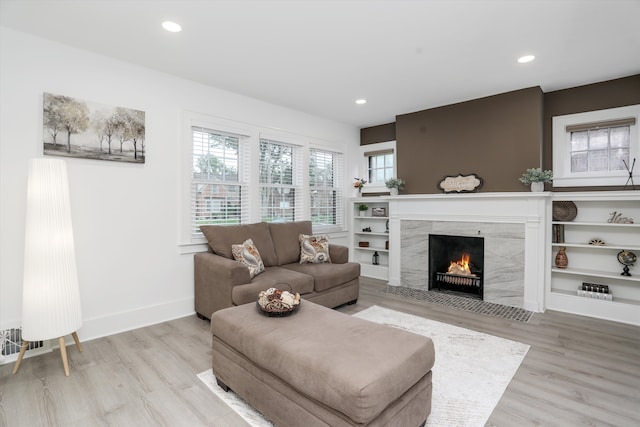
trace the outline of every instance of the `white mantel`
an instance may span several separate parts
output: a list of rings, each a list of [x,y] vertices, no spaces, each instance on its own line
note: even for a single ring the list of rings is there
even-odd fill
[[[390,217],[389,223],[390,247],[399,249],[390,251],[389,268],[389,285],[402,285],[401,263],[402,259],[401,224],[417,224],[409,221],[425,221],[442,225],[446,223],[468,223],[461,226],[472,224],[485,224],[495,230],[500,230],[502,223],[505,229],[516,227],[514,223],[522,225],[524,237],[524,249],[523,264],[519,267],[524,269],[521,276],[524,280],[522,308],[538,312],[544,311],[545,305],[544,301],[546,276],[550,270],[547,265],[550,261],[550,253],[547,238],[550,228],[551,192],[502,192],[494,193],[407,195],[388,197]],[[492,285],[485,280],[486,287]]]

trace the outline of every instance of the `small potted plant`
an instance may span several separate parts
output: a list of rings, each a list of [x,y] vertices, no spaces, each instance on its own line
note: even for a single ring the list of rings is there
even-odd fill
[[[526,185],[531,185],[531,192],[540,192],[544,191],[544,183],[553,181],[553,172],[550,170],[544,170],[544,171],[540,168],[531,168],[526,170],[526,171],[519,180]]]
[[[359,204],[358,207],[358,211],[359,209],[360,216],[366,216],[366,210],[367,212],[369,208],[368,205],[364,204]]]
[[[398,191],[403,189],[405,184],[405,181],[399,178],[389,178],[389,179],[385,181],[385,185],[390,191],[390,195],[398,195]]]

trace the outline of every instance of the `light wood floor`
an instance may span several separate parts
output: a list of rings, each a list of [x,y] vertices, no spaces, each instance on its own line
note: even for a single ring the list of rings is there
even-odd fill
[[[197,379],[196,374],[210,368],[210,344],[209,323],[193,316],[83,343],[84,352],[79,354],[73,345],[68,347],[71,377],[64,377],[58,350],[24,360],[17,375],[11,375],[12,365],[0,365],[0,426],[205,426],[247,426],[244,422],[223,404]],[[384,283],[363,277],[359,302],[339,309],[352,314],[374,304],[518,341],[531,345],[529,352],[489,420],[488,426],[640,426],[640,328],[622,324],[555,312],[536,314],[528,324],[500,319],[431,304],[413,302],[376,292]]]

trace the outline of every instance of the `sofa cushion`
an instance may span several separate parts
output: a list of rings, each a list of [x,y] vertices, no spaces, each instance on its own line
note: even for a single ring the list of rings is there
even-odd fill
[[[315,291],[319,293],[358,278],[360,275],[360,264],[350,262],[342,264],[315,264],[311,263],[307,264],[301,264],[295,263],[282,266],[283,269],[289,270],[308,275],[313,277]]]
[[[269,225],[274,247],[278,262],[280,266],[287,264],[300,262],[300,243],[298,237],[301,234],[312,235],[312,225],[311,221],[296,221],[298,222],[278,223],[270,223]]]
[[[265,268],[259,252],[251,239],[247,239],[243,244],[232,245],[232,252],[235,259],[242,262],[249,270],[250,277],[252,278],[264,271]]]
[[[278,259],[275,252],[269,229],[269,224],[265,223],[257,223],[253,224],[231,225],[211,225],[201,226],[200,228],[206,238],[213,253],[233,260],[232,245],[237,244],[241,244],[248,239],[252,239],[261,256],[265,267],[278,265]]]
[[[247,284],[234,286],[232,290],[232,302],[236,305],[240,305],[248,303],[256,303],[259,292],[267,289],[273,287],[295,293],[305,294],[313,292],[314,288],[314,278],[306,274],[279,267],[269,267],[261,274],[253,278],[251,282]]]
[[[327,235],[319,235],[311,236],[304,234],[299,234],[300,248],[300,264],[311,263],[331,263],[331,259],[329,253],[329,239]]]

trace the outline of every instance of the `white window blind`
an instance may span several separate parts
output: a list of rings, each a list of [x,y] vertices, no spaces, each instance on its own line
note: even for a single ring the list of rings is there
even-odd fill
[[[309,171],[310,201],[311,220],[315,229],[329,227],[343,227],[342,187],[343,177],[343,154],[323,150],[315,148],[310,148]]]
[[[192,131],[192,141],[193,151],[191,193],[191,229],[192,237],[201,236],[199,226],[211,224],[237,224],[248,222],[248,195],[246,179],[248,175],[249,145],[244,142],[242,136],[230,134],[200,127],[193,126]]]
[[[301,176],[301,168],[300,147],[268,139],[260,138],[259,178],[260,194],[260,216],[262,221],[269,222],[288,222],[302,219],[301,187],[302,183]]]

